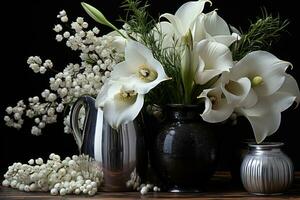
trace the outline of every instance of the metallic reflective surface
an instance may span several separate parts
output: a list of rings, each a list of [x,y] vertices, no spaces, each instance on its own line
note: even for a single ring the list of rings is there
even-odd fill
[[[294,170],[292,161],[281,151],[281,147],[284,143],[267,143],[263,144],[249,144],[250,149],[249,153],[245,157],[241,166],[241,177],[244,187],[248,192],[253,193],[259,195],[269,195],[278,194],[282,193],[288,189],[291,184],[293,180]]]
[[[102,167],[104,178],[104,182],[101,189],[105,191],[128,191],[133,190],[136,185],[140,182],[144,175],[147,164],[145,144],[142,128],[138,120],[122,125],[117,129],[113,129],[103,118],[103,112],[99,109],[95,109],[95,100],[87,95],[78,99],[73,106],[71,112],[71,127],[74,133],[74,137],[81,153],[89,155],[99,162],[100,166]],[[79,128],[78,121],[79,111],[83,106],[85,110],[85,118],[82,132]]]

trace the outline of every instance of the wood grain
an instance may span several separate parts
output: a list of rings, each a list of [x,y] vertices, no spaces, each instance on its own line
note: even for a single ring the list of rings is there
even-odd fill
[[[256,196],[248,193],[240,186],[235,185],[231,183],[230,174],[227,172],[217,172],[210,182],[207,187],[207,191],[199,193],[186,193],[182,194],[170,193],[149,193],[145,196],[141,196],[138,192],[126,192],[118,193],[98,192],[96,196],[91,197],[83,195],[75,196],[76,195],[56,196],[52,196],[48,193],[38,192],[31,193],[21,192],[12,188],[0,187],[0,200],[84,200],[88,199],[103,200],[114,200],[121,199],[125,200],[150,199],[170,199],[174,200],[193,199],[211,200],[224,199],[228,200],[235,199],[251,200],[255,200],[290,199],[300,199],[300,174],[298,171],[295,175],[295,179],[293,184],[291,188],[284,194],[276,196]]]

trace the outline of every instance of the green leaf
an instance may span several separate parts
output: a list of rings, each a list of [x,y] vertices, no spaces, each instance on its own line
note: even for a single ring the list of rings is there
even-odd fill
[[[112,25],[111,24],[106,18],[99,10],[92,6],[86,3],[82,2],[81,3],[81,4],[84,9],[90,17],[91,17],[96,21],[101,24],[108,26]]]
[[[84,2],[81,2],[81,4],[84,9],[90,17],[92,17],[95,21],[99,23],[107,26],[113,29],[119,33],[122,37],[126,38],[113,24],[109,22],[103,14],[99,10],[92,6]]]

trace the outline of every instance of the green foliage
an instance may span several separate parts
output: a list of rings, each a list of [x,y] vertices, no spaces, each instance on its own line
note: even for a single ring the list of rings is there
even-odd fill
[[[248,53],[252,51],[260,50],[264,50],[268,51],[273,44],[279,40],[282,33],[286,31],[286,28],[289,24],[288,20],[282,20],[280,16],[274,17],[268,13],[264,7],[262,10],[262,16],[258,17],[255,23],[251,22],[251,24],[247,32],[242,34],[241,39],[237,42],[232,45],[232,51],[234,60],[239,60],[243,57]]]
[[[121,20],[129,26],[127,32],[130,38],[135,40],[137,36],[141,42],[151,50],[154,56],[163,66],[167,75],[173,79],[160,83],[160,85],[149,92],[146,97],[146,103],[148,102],[160,104],[173,103],[184,103],[184,92],[181,75],[180,68],[181,63],[180,62],[181,58],[180,57],[181,53],[178,49],[177,41],[174,41],[173,47],[167,49],[162,47],[164,36],[156,25],[157,25],[157,21],[151,17],[147,11],[148,6],[147,2],[142,4],[142,1],[134,0],[125,0],[122,6],[127,12],[126,18]]]

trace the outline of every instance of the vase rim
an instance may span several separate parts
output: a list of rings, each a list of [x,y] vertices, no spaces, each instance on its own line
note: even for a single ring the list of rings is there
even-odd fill
[[[164,106],[174,108],[186,107],[193,108],[201,106],[202,105],[196,104],[179,104],[176,103],[172,104],[167,104]]]
[[[285,144],[282,142],[264,142],[259,144],[253,143],[248,143],[248,146],[253,148],[260,149],[265,149],[278,148],[283,146]]]

